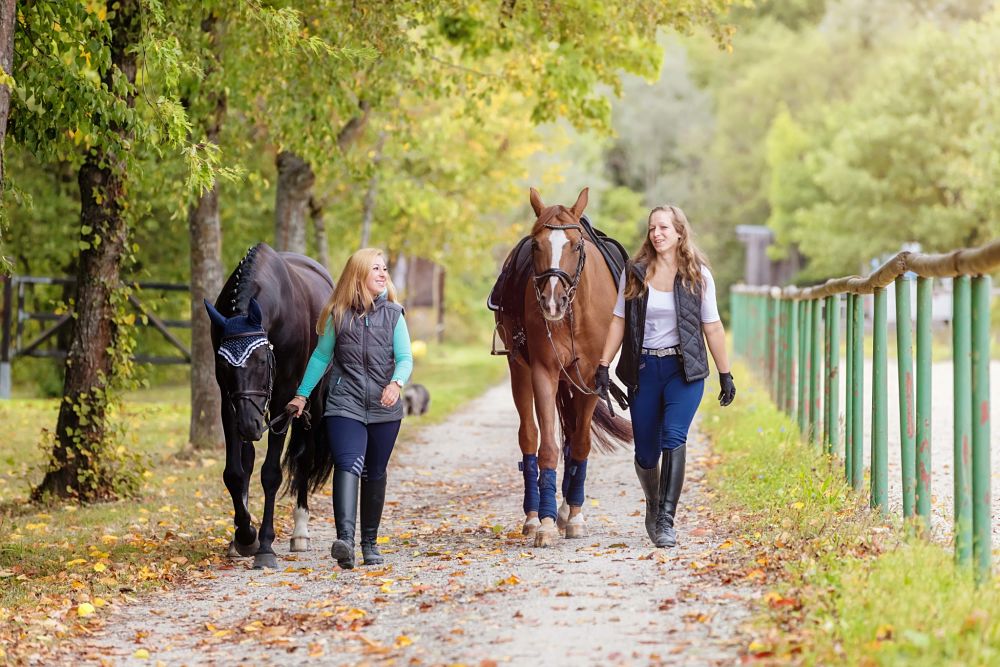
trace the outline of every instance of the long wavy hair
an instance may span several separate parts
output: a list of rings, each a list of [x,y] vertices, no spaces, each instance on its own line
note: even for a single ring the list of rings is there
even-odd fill
[[[338,331],[349,314],[355,318],[367,312],[372,306],[377,295],[371,294],[364,284],[376,259],[381,258],[384,262],[384,253],[378,248],[364,248],[355,252],[347,261],[331,297],[320,313],[316,327],[317,334],[324,335],[327,320],[332,317],[334,331]],[[397,302],[396,288],[387,274],[387,299],[392,302]]]
[[[690,224],[685,214],[679,207],[672,205],[660,205],[650,211],[647,221],[648,226],[651,222],[652,215],[660,211],[669,213],[679,237],[675,251],[677,255],[677,270],[685,287],[700,290],[704,288],[705,282],[701,270],[702,266],[709,267],[707,257],[694,242]],[[636,298],[644,292],[655,274],[657,254],[647,230],[645,239],[637,253],[632,258],[633,263],[643,265],[646,269],[644,281],[640,281],[632,272],[628,272],[625,293],[627,299]]]

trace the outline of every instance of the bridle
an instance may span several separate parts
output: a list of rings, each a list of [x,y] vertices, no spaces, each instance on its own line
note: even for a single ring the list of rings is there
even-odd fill
[[[584,235],[580,224],[557,225],[553,224],[546,224],[542,227],[552,230],[561,230],[574,229],[580,232],[580,238],[574,248],[578,253],[578,261],[574,276],[571,277],[568,273],[557,267],[550,268],[534,276],[533,281],[536,297],[540,307],[544,309],[542,291],[545,281],[553,277],[557,278],[564,286],[568,300],[568,307],[572,305],[586,260]],[[537,248],[537,241],[532,239],[533,248]]]
[[[275,358],[273,350],[273,344],[268,341],[266,345],[267,351],[267,376],[266,389],[251,389],[226,393],[227,397],[235,415],[238,401],[246,399],[267,423],[268,422],[269,412],[269,403],[271,398],[275,373]],[[261,332],[250,332],[242,334],[234,334],[225,338],[231,338],[255,336],[260,337]],[[262,408],[254,399],[263,396],[264,403]]]
[[[564,225],[544,224],[543,227],[553,230],[561,230],[574,229],[580,232],[580,239],[575,247],[579,257],[575,273],[572,277],[560,268],[550,268],[533,277],[534,287],[539,308],[543,310],[542,286],[547,278],[556,277],[564,286],[568,299],[566,315],[569,321],[569,333],[572,358],[568,366],[564,365],[554,344],[549,320],[543,316],[548,339],[561,373],[577,392],[587,395],[598,395],[596,388],[591,389],[588,382],[583,378],[579,366],[579,357],[576,351],[574,331],[574,316],[573,303],[586,261],[584,232],[579,224],[568,224]],[[574,368],[576,373],[576,381],[570,374],[568,368]],[[537,247],[537,242],[533,239],[533,247]]]

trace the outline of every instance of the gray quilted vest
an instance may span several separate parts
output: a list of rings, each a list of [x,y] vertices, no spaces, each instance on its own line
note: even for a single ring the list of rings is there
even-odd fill
[[[395,421],[403,419],[403,400],[399,400],[392,407],[383,407],[380,402],[382,391],[389,383],[395,370],[393,335],[396,324],[403,313],[403,307],[380,296],[374,303],[372,310],[365,314],[347,314],[337,331],[333,359],[330,369],[330,387],[323,416],[341,416],[357,420],[367,424]]]
[[[677,275],[674,282],[674,295],[683,374],[687,383],[709,376],[707,353],[701,319],[701,307],[702,295],[700,287],[692,290],[684,286],[681,277]],[[638,389],[638,371],[643,341],[648,289],[635,299],[627,299],[625,305],[625,315],[626,329],[623,341],[623,346],[616,373],[632,394]],[[632,270],[641,281],[645,278],[645,267],[629,261],[626,270]]]

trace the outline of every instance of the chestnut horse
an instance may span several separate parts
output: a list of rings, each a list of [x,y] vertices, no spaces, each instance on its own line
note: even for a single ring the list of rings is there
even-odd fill
[[[572,209],[559,205],[545,207],[536,189],[530,188],[530,202],[537,218],[531,231],[532,271],[523,294],[524,355],[512,352],[508,358],[513,397],[520,419],[518,438],[522,456],[521,468],[524,476],[524,535],[534,537],[535,547],[552,545],[562,529],[566,538],[586,537],[587,529],[582,512],[587,463],[592,444],[605,451],[626,447],[632,439],[631,424],[620,417],[616,418],[594,392],[593,379],[612,319],[618,286],[601,253],[581,226],[581,217],[587,204],[588,190],[583,189]],[[499,334],[508,350],[517,349],[516,323],[508,312],[498,314]],[[556,469],[562,448],[565,462],[561,507],[556,511]],[[557,419],[564,439],[561,447],[556,434]]]

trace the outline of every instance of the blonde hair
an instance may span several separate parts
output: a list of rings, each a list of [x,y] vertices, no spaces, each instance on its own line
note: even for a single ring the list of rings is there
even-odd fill
[[[674,227],[679,237],[676,248],[677,258],[677,270],[685,287],[703,289],[705,282],[701,271],[702,266],[709,267],[707,258],[693,241],[690,223],[681,209],[673,205],[660,205],[650,211],[647,221],[647,225],[651,224],[652,215],[660,211],[670,213]],[[644,292],[655,273],[655,260],[657,255],[647,230],[645,239],[637,253],[632,257],[632,262],[646,266],[645,278],[642,282],[630,271],[627,276],[625,298],[630,299],[636,298]]]
[[[324,335],[327,320],[332,317],[334,331],[339,330],[348,314],[356,316],[367,312],[378,295],[371,295],[365,286],[365,282],[377,257],[384,259],[384,253],[378,248],[363,248],[353,253],[346,263],[332,295],[320,314],[316,326],[317,334]],[[388,301],[397,302],[396,290],[389,276],[387,275],[386,288]]]

